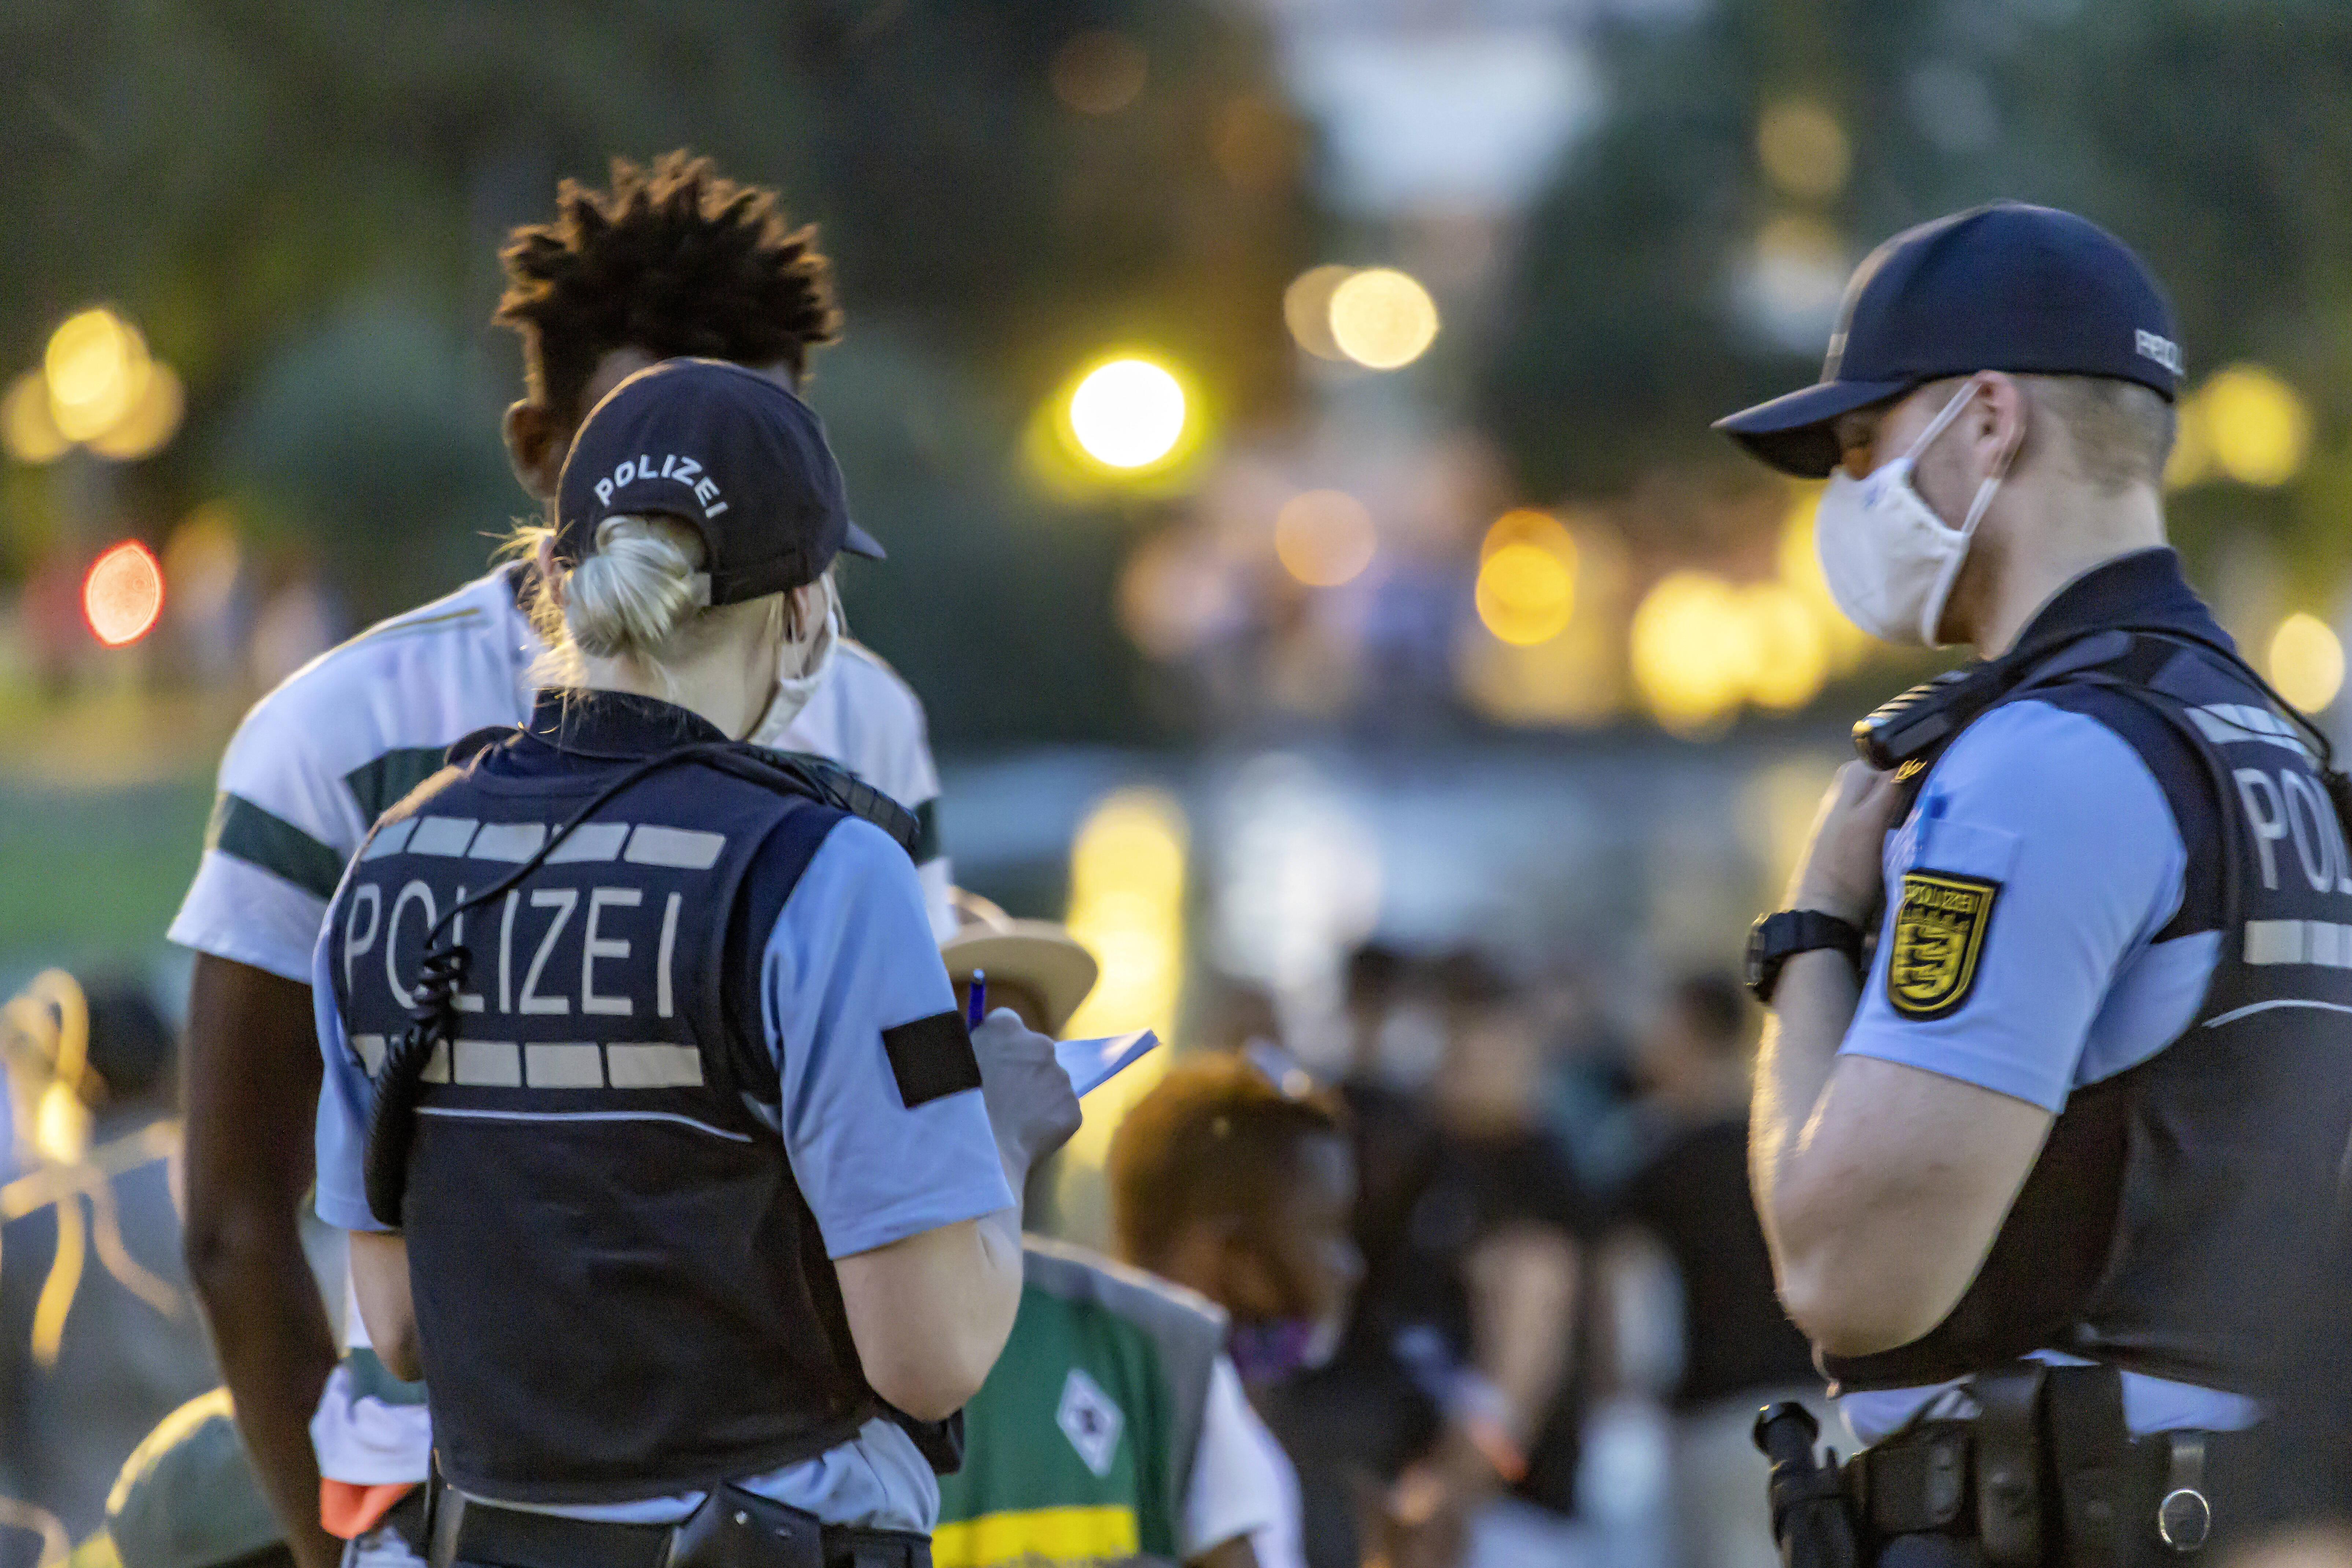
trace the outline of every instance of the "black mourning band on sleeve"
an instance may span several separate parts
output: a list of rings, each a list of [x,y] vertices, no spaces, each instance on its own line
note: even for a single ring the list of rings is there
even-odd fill
[[[948,1010],[882,1031],[882,1037],[904,1105],[910,1110],[948,1095],[982,1087],[981,1074],[966,1023],[959,1011]]]

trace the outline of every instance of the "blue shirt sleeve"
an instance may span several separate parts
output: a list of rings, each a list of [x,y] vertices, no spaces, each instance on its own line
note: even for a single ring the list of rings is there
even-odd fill
[[[311,980],[316,1031],[323,1060],[315,1142],[316,1180],[313,1205],[321,1221],[346,1230],[386,1231],[371,1213],[365,1197],[364,1156],[373,1089],[364,1066],[350,1044],[338,1009],[331,973],[331,934],[341,899],[331,906],[314,950]]]
[[[1887,911],[1872,974],[1841,1050],[1934,1071],[2059,1111],[2077,1079],[2086,1040],[2120,972],[2179,909],[2187,855],[2163,789],[2130,744],[2095,719],[2030,700],[2005,705],[1969,728],[1937,763],[1906,822],[1887,838],[1885,858]],[[1906,1013],[1889,1001],[1888,979],[1907,878],[1936,874],[1992,892],[1956,1005]],[[1955,943],[1967,963],[1965,936]]]
[[[1013,1206],[980,1091],[969,1089],[907,1107],[883,1041],[883,1031],[955,1008],[953,993],[930,929],[920,882],[906,854],[873,824],[847,817],[832,829],[789,896],[765,948],[761,987],[763,1022],[781,1081],[780,1129],[793,1168],[832,1258],[868,1251],[915,1234]]]

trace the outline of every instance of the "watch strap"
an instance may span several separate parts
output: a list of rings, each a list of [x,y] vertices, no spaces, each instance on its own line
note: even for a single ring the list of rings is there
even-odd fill
[[[1770,1005],[1781,969],[1789,958],[1804,952],[1832,948],[1843,952],[1859,968],[1864,942],[1863,931],[1852,922],[1818,910],[1782,910],[1760,918],[1751,931],[1747,977],[1749,988],[1762,1005]]]

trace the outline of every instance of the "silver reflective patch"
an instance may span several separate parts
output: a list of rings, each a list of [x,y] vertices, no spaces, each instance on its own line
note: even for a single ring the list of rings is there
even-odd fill
[[[724,834],[639,824],[632,835],[625,857],[631,863],[705,870],[712,867],[727,845]]]
[[[541,847],[547,835],[546,826],[539,823],[486,824],[476,837],[468,852],[471,858],[517,863],[526,860]]]
[[[362,861],[373,860],[398,853],[404,849],[416,825],[416,818],[406,818],[385,826],[370,839],[360,855]]]
[[[460,1085],[492,1087],[521,1087],[520,1052],[516,1043],[459,1039],[454,1046],[454,1081]]]
[[[629,824],[590,823],[574,829],[549,855],[546,864],[609,861],[616,859],[629,833]]]
[[[696,1047],[657,1043],[608,1045],[605,1048],[608,1080],[614,1089],[702,1086],[704,1080],[700,1052]]]
[[[475,833],[479,819],[463,819],[429,816],[420,819],[407,847],[412,854],[448,857],[462,856]]]
[[[530,1088],[541,1089],[601,1089],[604,1085],[601,1052],[594,1043],[527,1044],[524,1047],[525,1078]]]

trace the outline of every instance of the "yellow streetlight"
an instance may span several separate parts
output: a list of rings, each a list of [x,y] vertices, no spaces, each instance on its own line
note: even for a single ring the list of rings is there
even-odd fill
[[[1393,268],[1379,268],[1356,272],[1338,283],[1330,295],[1329,323],[1334,342],[1348,357],[1370,368],[1386,370],[1407,365],[1426,351],[1438,332],[1439,320],[1435,305],[1425,289],[1412,277]]]
[[[1086,456],[1107,468],[1129,471],[1149,468],[1173,454],[1186,432],[1187,399],[1182,384],[1167,366],[1140,356],[1121,356],[1097,365],[1079,381],[1068,399],[1066,416],[1070,434]]]

